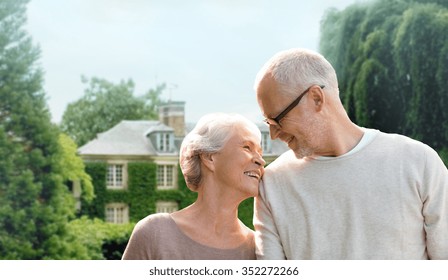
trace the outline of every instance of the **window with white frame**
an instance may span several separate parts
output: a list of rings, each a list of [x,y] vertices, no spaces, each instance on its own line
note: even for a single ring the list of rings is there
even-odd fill
[[[170,151],[171,133],[160,133],[158,139],[158,150],[164,152],[168,152]]]
[[[173,165],[164,165],[162,164],[157,166],[157,188],[160,189],[174,189],[175,187],[175,177],[174,179],[175,174],[174,170],[175,166]]]
[[[124,187],[124,164],[108,164],[106,179],[106,184],[108,189],[123,189]]]
[[[128,223],[129,219],[128,211],[128,207],[126,204],[122,203],[111,203],[106,205],[105,210],[105,218],[106,222],[117,224],[123,224]]]
[[[269,132],[266,133],[264,132],[261,133],[262,139],[261,144],[263,152],[263,153],[267,154],[271,153],[271,141],[270,137]]]
[[[173,201],[157,201],[156,204],[156,212],[159,213],[171,213],[177,211],[178,211],[179,207],[177,202]]]

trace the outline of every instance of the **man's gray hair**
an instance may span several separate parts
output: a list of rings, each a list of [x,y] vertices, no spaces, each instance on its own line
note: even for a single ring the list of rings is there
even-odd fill
[[[302,91],[313,85],[321,85],[325,86],[325,89],[329,89],[333,92],[338,92],[338,86],[336,72],[330,63],[319,53],[305,49],[296,48],[279,52],[266,62],[257,74],[254,87],[256,91],[259,84],[266,74],[270,73],[275,81],[280,87],[283,93],[289,95],[297,95],[297,91]]]
[[[213,154],[219,152],[230,138],[232,130],[238,127],[243,127],[256,134],[261,142],[261,133],[258,127],[251,121],[239,114],[213,113],[202,117],[191,132],[187,134],[182,143],[180,150],[180,166],[188,187],[193,191],[196,191],[202,179],[201,164],[200,154]]]

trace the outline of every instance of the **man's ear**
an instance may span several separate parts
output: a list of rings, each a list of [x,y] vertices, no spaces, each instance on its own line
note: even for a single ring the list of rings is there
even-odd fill
[[[321,111],[324,103],[326,102],[326,99],[323,91],[320,87],[316,86],[311,89],[309,94],[313,101],[314,106],[316,111]]]
[[[213,154],[200,154],[200,157],[201,161],[209,170],[214,171],[215,169],[214,163]]]

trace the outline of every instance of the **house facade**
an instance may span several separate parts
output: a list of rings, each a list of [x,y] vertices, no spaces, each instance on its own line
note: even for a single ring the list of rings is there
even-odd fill
[[[194,201],[195,195],[187,188],[179,167],[179,149],[185,135],[193,128],[194,124],[185,124],[185,102],[171,101],[159,106],[159,121],[122,121],[108,131],[100,134],[94,139],[78,149],[79,154],[85,163],[87,172],[92,176],[96,197],[90,206],[82,206],[84,214],[101,218],[110,223],[124,223],[135,222],[147,215],[153,213],[170,213],[178,210],[188,205]],[[267,126],[260,123],[259,127],[262,133],[262,146],[265,159],[267,163],[271,162],[288,148],[283,142],[276,140],[272,141],[269,136],[269,131]]]

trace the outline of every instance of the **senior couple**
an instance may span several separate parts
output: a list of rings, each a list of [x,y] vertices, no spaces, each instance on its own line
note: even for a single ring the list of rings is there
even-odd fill
[[[255,83],[257,101],[269,127],[271,138],[283,140],[290,149],[264,169],[265,162],[262,157],[260,130],[251,122],[237,114],[211,114],[202,118],[184,140],[180,152],[180,165],[189,189],[198,193],[197,200],[190,206],[170,214],[152,214],[137,222],[122,259],[347,259],[448,259],[448,170],[435,151],[425,144],[397,134],[387,134],[377,130],[359,127],[350,120],[340,101],[337,77],[334,69],[322,55],[305,49],[291,49],[275,54],[259,71]],[[255,197],[254,224],[255,232],[244,225],[237,217],[239,204],[248,197]]]

